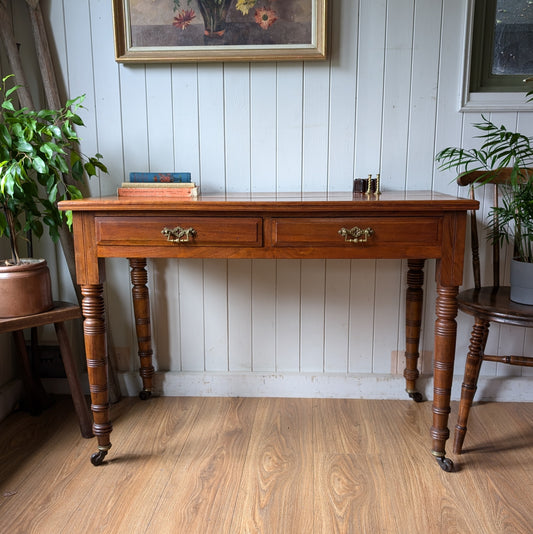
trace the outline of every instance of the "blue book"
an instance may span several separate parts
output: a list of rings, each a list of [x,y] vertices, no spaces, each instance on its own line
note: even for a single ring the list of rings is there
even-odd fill
[[[169,172],[162,172],[158,173],[150,172],[130,172],[130,182],[139,183],[191,183],[191,172],[181,172],[177,173]]]

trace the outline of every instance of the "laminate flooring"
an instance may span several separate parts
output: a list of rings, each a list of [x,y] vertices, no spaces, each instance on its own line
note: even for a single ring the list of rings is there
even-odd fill
[[[270,534],[393,533],[410,534],[457,533],[464,534],[533,533],[533,403],[480,403],[472,409],[463,455],[454,457],[456,472],[444,473],[430,453],[431,402],[418,404],[411,401],[272,398],[225,398],[161,397],[144,401],[126,397],[112,407],[113,445],[104,464],[95,468],[88,459],[96,449],[96,439],[82,439],[70,398],[58,397],[53,405],[37,418],[18,411],[0,423],[0,534],[152,533],[219,534],[266,533]],[[457,408],[454,404],[449,424],[453,430]]]

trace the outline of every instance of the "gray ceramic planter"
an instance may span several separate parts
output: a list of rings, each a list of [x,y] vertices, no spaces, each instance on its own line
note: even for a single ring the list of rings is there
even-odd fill
[[[533,305],[533,263],[528,263],[512,259],[511,262],[511,269],[510,274],[511,286],[510,297],[512,301],[522,304]]]

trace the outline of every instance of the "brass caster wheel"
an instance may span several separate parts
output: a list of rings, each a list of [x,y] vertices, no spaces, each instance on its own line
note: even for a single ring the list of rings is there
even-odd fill
[[[423,395],[419,392],[415,391],[413,392],[408,392],[409,397],[415,401],[415,402],[419,403],[424,401]]]
[[[448,472],[452,472],[454,468],[454,465],[452,460],[448,458],[444,457],[436,457],[437,462],[443,471]]]
[[[151,396],[152,394],[150,390],[142,390],[139,394],[139,398],[142,400],[148,400]]]
[[[97,466],[102,464],[104,459],[107,454],[107,450],[99,450],[98,452],[94,453],[91,457],[91,463],[95,466]]]

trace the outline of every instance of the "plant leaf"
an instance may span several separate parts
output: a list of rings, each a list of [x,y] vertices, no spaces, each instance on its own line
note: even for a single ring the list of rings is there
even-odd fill
[[[33,147],[29,142],[24,139],[17,139],[15,142],[15,146],[20,152],[31,153],[33,152]]]
[[[37,156],[33,158],[32,165],[33,167],[38,173],[43,174],[47,172],[47,166],[41,157]]]

